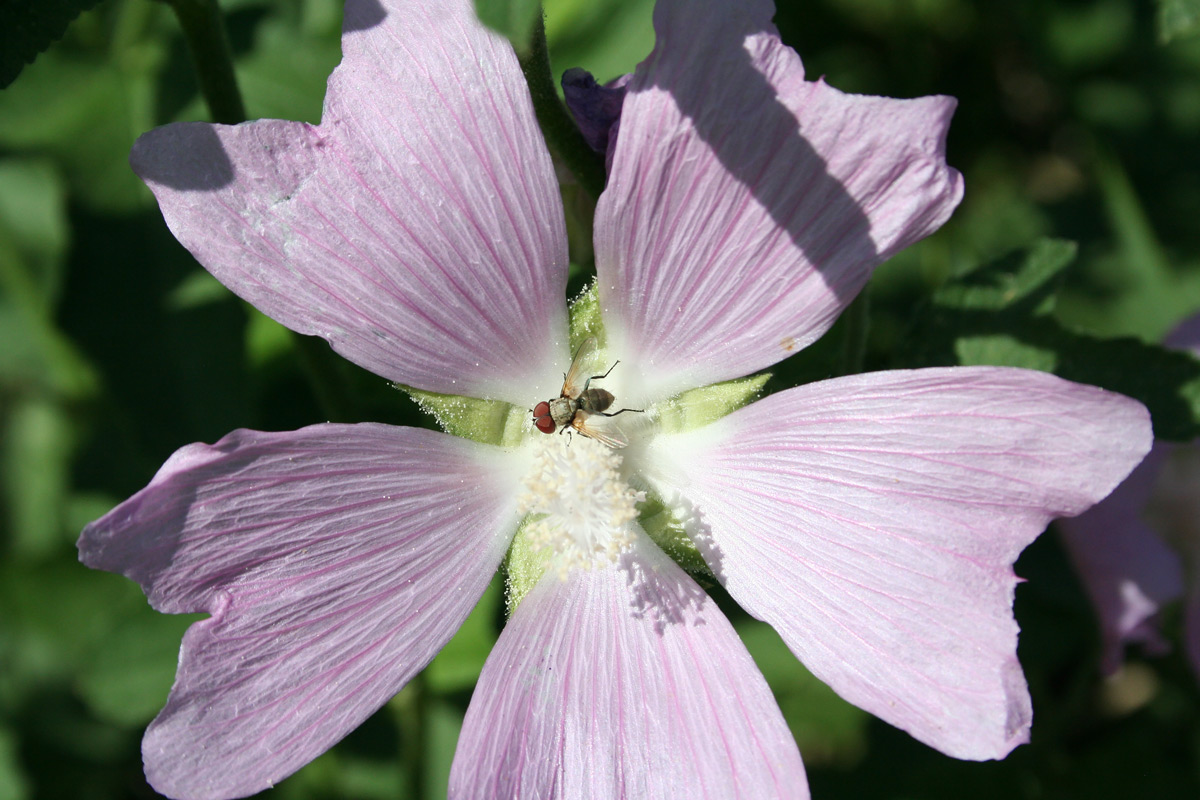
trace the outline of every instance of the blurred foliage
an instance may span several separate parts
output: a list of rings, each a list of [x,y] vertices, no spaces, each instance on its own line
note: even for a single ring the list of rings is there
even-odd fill
[[[1166,43],[1179,36],[1195,35],[1200,29],[1200,0],[1158,0],[1159,6],[1159,35],[1162,42]]]
[[[279,326],[228,296],[169,235],[150,197],[125,164],[137,135],[168,120],[205,118],[182,38],[168,9],[148,0],[108,0],[72,23],[0,96],[0,536],[0,798],[147,798],[137,740],[170,686],[180,635],[191,619],[152,613],[132,582],[78,567],[73,544],[81,526],[145,484],[171,451],[191,441],[213,441],[234,427],[290,429],[331,417],[307,376],[332,371],[350,399],[349,418],[429,426],[412,402],[374,376],[298,343]],[[1200,309],[1200,48],[1196,0],[1015,0],[998,4],[961,0],[782,0],[776,24],[815,75],[844,90],[902,97],[941,93],[960,99],[949,142],[949,161],[966,175],[966,201],[942,231],[883,265],[870,285],[868,369],[962,363],[1018,364],[1128,392],[1150,405],[1159,434],[1184,439],[1197,433],[1197,363],[1155,345],[1178,321]],[[910,798],[1200,797],[1200,693],[1179,652],[1148,661],[1135,652],[1128,673],[1104,682],[1097,673],[1098,635],[1087,603],[1053,537],[1041,537],[1018,563],[1021,652],[1037,712],[1032,742],[998,764],[949,760],[846,704],[802,669],[774,634],[715,591],[769,679],[805,755],[815,797]],[[267,794],[284,798],[396,798],[418,784],[424,797],[444,796],[449,765],[474,678],[503,621],[499,583],[425,675],[333,750]],[[222,0],[249,116],[319,120],[326,76],[338,61],[338,0]],[[652,0],[547,0],[546,28],[555,70],[582,65],[603,81],[632,69],[653,45]],[[838,324],[821,342],[776,368],[773,388],[837,374],[846,325]],[[572,243],[581,274],[587,263],[588,204],[572,200]],[[528,25],[528,2],[479,2],[505,24]],[[397,755],[419,752],[422,774],[414,780]],[[0,53],[28,58],[5,42]]]

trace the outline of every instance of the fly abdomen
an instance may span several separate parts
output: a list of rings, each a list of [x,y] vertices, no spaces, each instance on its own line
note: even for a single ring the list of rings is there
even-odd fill
[[[600,413],[604,412],[611,406],[614,401],[614,395],[610,392],[601,388],[589,388],[581,393],[578,399],[580,408],[591,413]]]

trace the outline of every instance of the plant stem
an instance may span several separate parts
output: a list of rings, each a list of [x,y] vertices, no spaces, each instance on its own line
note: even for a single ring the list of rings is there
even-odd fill
[[[429,795],[426,747],[427,718],[428,706],[424,672],[417,674],[391,703],[400,731],[401,760],[407,764],[410,796],[416,800],[422,800]]]
[[[841,357],[841,375],[858,374],[862,371],[869,327],[869,302],[867,290],[864,288],[848,307],[842,316],[845,326]]]
[[[234,124],[246,121],[247,116],[236,78],[231,51],[221,11],[216,0],[163,0],[174,10],[185,36],[201,91],[213,120],[219,123]],[[328,346],[314,338],[292,332],[292,342],[304,373],[322,411],[330,421],[355,421],[352,402],[342,388],[343,382]]]
[[[539,12],[528,54],[519,57],[520,65],[530,90],[537,119],[550,150],[574,175],[580,184],[595,201],[604,189],[606,174],[603,158],[590,148],[559,97],[551,71],[543,18]]]
[[[289,331],[295,353],[305,377],[320,409],[330,422],[360,422],[353,412],[353,403],[344,389],[345,380],[340,371],[341,364],[326,342],[318,337],[304,335]]]
[[[247,117],[234,72],[232,55],[221,12],[216,0],[165,0],[173,9],[184,33],[202,93],[214,122],[233,124],[245,121]]]

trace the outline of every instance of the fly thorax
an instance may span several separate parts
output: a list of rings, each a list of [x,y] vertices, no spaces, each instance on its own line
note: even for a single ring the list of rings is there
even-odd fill
[[[563,397],[554,399],[549,402],[550,413],[551,417],[557,426],[561,428],[570,425],[578,407],[578,402],[570,398]]]
[[[576,435],[572,437],[545,437],[534,442],[535,454],[519,502],[519,510],[528,516],[522,531],[528,545],[544,559],[546,568],[555,568],[563,575],[575,567],[589,568],[611,563],[631,545],[635,535],[634,521],[638,518],[637,504],[645,497],[630,487],[620,476],[621,455],[597,441]]]

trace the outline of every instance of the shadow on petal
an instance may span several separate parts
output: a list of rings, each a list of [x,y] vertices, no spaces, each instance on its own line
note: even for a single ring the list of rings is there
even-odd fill
[[[350,33],[366,30],[378,26],[387,16],[386,12],[377,0],[347,0],[344,13],[343,33]]]
[[[829,253],[814,244],[828,242],[828,232],[814,222],[838,218],[838,252],[841,257],[852,251],[858,260],[876,262],[880,257],[871,238],[869,218],[807,139],[805,130],[798,126],[795,110],[787,108],[780,95],[792,87],[783,60],[799,61],[791,48],[781,47],[779,53],[767,54],[769,40],[778,37],[768,13],[725,14],[721,27],[704,25],[703,68],[696,59],[688,75],[671,68],[688,62],[671,56],[671,67],[653,70],[655,86],[671,94],[680,112],[692,122],[696,132],[727,171],[745,187],[795,243],[844,304],[861,288],[863,274],[826,275]],[[671,9],[656,15],[655,26],[663,50],[681,47],[693,48],[697,45],[676,40],[693,25],[668,19]],[[717,101],[701,87],[717,76],[725,87],[736,87],[737,93],[725,92]],[[757,63],[772,61],[780,87],[774,87]],[[675,3],[674,14],[691,15],[696,11]],[[806,172],[802,165],[810,165],[802,186],[791,179]],[[798,214],[805,205],[812,210]]]
[[[647,559],[643,548],[621,555],[619,566],[626,576],[626,582],[630,595],[630,616],[635,619],[646,619],[652,621],[655,634],[663,635],[668,626],[690,624],[694,626],[705,624],[703,613],[708,597],[704,590],[693,581],[679,581],[677,574],[663,572],[655,568],[653,560]]]
[[[214,191],[233,184],[235,173],[234,168],[214,127],[206,123],[180,123],[148,132],[137,140],[130,155],[130,163],[135,172],[148,182],[163,185],[178,191]],[[176,141],[165,142],[168,138]]]

